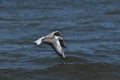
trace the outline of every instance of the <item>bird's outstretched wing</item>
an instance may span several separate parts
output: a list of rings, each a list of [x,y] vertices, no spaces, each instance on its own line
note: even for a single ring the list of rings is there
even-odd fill
[[[62,39],[63,40],[59,40],[61,45],[61,46],[66,48],[66,45],[64,40]]]
[[[63,57],[61,58],[65,58],[65,55],[63,50],[60,44],[59,40],[56,39],[52,44],[53,48]]]

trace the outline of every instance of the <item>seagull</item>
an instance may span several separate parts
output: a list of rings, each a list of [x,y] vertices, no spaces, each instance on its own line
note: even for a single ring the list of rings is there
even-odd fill
[[[42,42],[50,44],[59,55],[63,58],[65,58],[65,55],[63,50],[62,47],[66,47],[65,41],[64,40],[60,32],[59,31],[55,31],[51,33],[38,39],[35,41],[33,42],[36,43],[38,45],[40,45]]]

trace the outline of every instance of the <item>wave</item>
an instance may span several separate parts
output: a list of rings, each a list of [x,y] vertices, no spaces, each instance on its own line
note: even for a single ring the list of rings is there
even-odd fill
[[[36,80],[37,79],[72,79],[76,77],[78,78],[76,79],[85,78],[87,75],[90,78],[94,78],[91,76],[96,76],[98,80],[101,77],[98,75],[103,75],[107,76],[108,79],[113,78],[118,79],[119,77],[120,76],[116,73],[119,73],[119,67],[110,65],[111,64],[103,63],[97,63],[81,64],[75,63],[77,64],[67,64],[59,63],[61,64],[57,64],[53,66],[43,69],[30,70],[26,69],[28,70],[24,69],[9,69],[11,68],[6,69],[2,69],[2,71],[0,68],[0,71],[3,79],[9,78],[8,79],[8,80],[10,79],[15,80],[13,79],[17,80],[22,79],[26,80],[30,79],[28,80],[32,79]],[[114,74],[115,73],[117,74]]]

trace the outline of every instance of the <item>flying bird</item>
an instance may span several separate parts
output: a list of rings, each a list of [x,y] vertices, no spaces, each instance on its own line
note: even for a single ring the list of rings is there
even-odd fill
[[[65,58],[65,55],[63,50],[62,47],[66,47],[65,41],[64,40],[60,32],[59,31],[55,31],[51,33],[38,39],[35,41],[33,42],[36,43],[38,45],[40,45],[42,42],[50,44],[59,55],[63,58]]]

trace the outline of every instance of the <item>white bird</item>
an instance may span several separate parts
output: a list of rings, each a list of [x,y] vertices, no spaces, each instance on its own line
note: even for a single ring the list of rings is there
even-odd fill
[[[61,33],[58,31],[54,31],[56,32],[53,32],[47,35],[42,37],[35,41],[33,42],[36,43],[38,45],[39,45],[43,42],[51,44],[52,46],[59,55],[61,55],[62,58],[65,58],[65,55],[63,50],[62,47],[66,47],[65,42],[62,36],[61,37]]]

